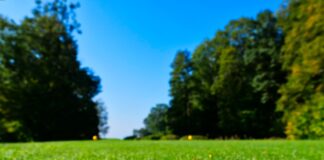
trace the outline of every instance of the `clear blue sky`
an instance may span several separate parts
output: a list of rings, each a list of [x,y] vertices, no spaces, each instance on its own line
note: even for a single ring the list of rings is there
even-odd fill
[[[77,12],[83,34],[77,36],[79,47],[79,59],[83,65],[92,68],[95,73],[101,77],[102,81],[102,93],[95,98],[102,100],[108,108],[110,129],[109,137],[116,137],[121,138],[132,134],[132,130],[143,126],[143,120],[149,112],[151,107],[158,103],[168,103],[170,98],[169,95],[169,74],[171,70],[170,65],[178,49],[187,49],[191,51],[201,42],[206,39],[213,37],[217,30],[223,28],[229,21],[243,16],[248,17],[253,17],[259,12],[265,9],[269,9],[276,12],[283,0],[80,0],[81,7]],[[0,0],[0,14],[7,16],[18,22],[25,16],[30,14],[34,5],[33,0]]]

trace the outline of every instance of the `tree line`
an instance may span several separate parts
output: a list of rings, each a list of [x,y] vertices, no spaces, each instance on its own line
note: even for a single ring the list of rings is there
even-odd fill
[[[171,100],[169,105],[156,105],[145,120],[145,128],[134,131],[134,136],[129,138],[137,138],[146,137],[158,139],[164,135],[172,134],[179,137],[187,135],[200,135],[210,138],[256,138],[285,137],[292,139],[315,139],[324,137],[324,9],[324,0],[290,0],[284,4],[276,15],[267,10],[260,13],[254,18],[241,18],[237,20],[230,21],[223,30],[218,31],[214,37],[201,43],[192,53],[186,50],[178,52],[172,64],[170,87]]]
[[[78,46],[74,37],[80,31],[79,24],[76,19],[75,9],[80,5],[76,3],[69,3],[65,0],[55,0],[51,2],[42,3],[40,0],[36,0],[37,5],[33,12],[32,16],[26,17],[18,24],[7,18],[0,16],[0,141],[34,141],[57,140],[84,139],[90,139],[93,135],[97,135],[100,129],[103,133],[107,133],[107,117],[105,108],[102,103],[93,100],[94,96],[100,92],[100,78],[94,74],[89,68],[81,67],[81,63],[77,60]]]

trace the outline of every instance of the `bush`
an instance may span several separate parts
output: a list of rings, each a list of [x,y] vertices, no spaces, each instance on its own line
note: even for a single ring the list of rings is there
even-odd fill
[[[160,140],[177,140],[178,138],[179,137],[173,134],[169,134],[167,135],[163,135]]]
[[[138,138],[136,136],[132,135],[133,136],[128,136],[123,139],[125,140],[136,140]]]
[[[143,140],[160,140],[163,135],[161,134],[153,134],[140,138]]]
[[[192,139],[190,140],[204,140],[209,139],[205,136],[199,135],[186,135],[187,136],[183,136],[179,139],[182,140],[189,140],[189,138],[187,137],[191,136]]]

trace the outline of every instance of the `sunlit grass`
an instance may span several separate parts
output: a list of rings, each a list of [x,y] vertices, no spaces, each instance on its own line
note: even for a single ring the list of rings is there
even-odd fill
[[[269,140],[257,141],[131,141],[109,140],[104,141],[81,141],[59,142],[33,143],[0,144],[0,159],[17,159],[36,160],[51,159],[61,160],[65,159],[69,160],[74,159],[107,159],[112,160],[116,159],[121,160],[202,160],[207,160],[211,159],[216,160],[324,160],[324,141],[282,141],[277,140],[273,141]]]

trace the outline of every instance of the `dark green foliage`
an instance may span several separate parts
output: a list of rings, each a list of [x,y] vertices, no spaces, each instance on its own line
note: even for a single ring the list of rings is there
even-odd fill
[[[109,129],[108,122],[108,114],[107,109],[103,102],[97,102],[97,107],[96,105],[97,111],[98,116],[99,120],[99,126],[98,124],[99,132],[99,137],[102,138],[106,138],[106,137],[108,134]]]
[[[281,113],[276,113],[276,102],[279,97],[277,91],[279,87],[285,80],[285,72],[281,72],[280,50],[283,43],[283,31],[278,27],[276,17],[269,11],[264,11],[258,15],[256,19],[244,18],[230,22],[223,31],[218,31],[215,37],[202,43],[195,51],[192,57],[186,52],[179,52],[176,57],[172,65],[173,69],[170,83],[172,100],[170,104],[169,117],[170,127],[173,133],[181,136],[192,134],[204,135],[210,138],[223,137],[260,138],[283,135],[282,125],[280,121]]]
[[[10,99],[6,95],[10,94],[10,93],[15,87],[11,81],[16,73],[12,73],[13,66],[12,62],[14,62],[12,58],[13,56],[11,52],[14,49],[12,41],[14,41],[17,39],[16,35],[17,35],[16,31],[18,27],[14,22],[8,20],[3,17],[0,17],[0,141],[14,139],[25,139],[29,138],[23,132],[21,121],[16,118],[15,110],[18,106],[11,106],[5,105],[9,103]]]
[[[281,64],[279,59],[283,36],[280,29],[276,24],[276,19],[269,10],[259,14],[256,20],[244,18],[237,21],[232,21],[226,28],[224,32],[219,33],[219,35],[226,35],[227,37],[222,36],[216,37],[216,41],[219,41],[220,46],[218,50],[220,57],[218,62],[220,67],[218,77],[214,84],[214,91],[219,95],[219,106],[220,126],[225,135],[237,135],[241,137],[253,137],[257,138],[282,135],[282,131],[280,125],[280,113],[275,113],[275,103],[279,96],[277,92],[279,86],[283,83],[285,74],[281,70]]]
[[[284,38],[282,29],[277,25],[277,20],[271,12],[267,11],[259,14],[256,20],[256,33],[251,33],[251,37],[253,37],[253,39],[249,46],[245,51],[244,56],[244,62],[247,69],[247,74],[251,75],[251,78],[249,80],[250,84],[253,89],[254,93],[253,97],[258,97],[258,100],[254,103],[258,108],[257,113],[258,119],[255,119],[259,122],[261,122],[262,126],[258,126],[260,132],[264,131],[263,132],[264,136],[282,136],[282,127],[281,120],[282,112],[276,112],[276,102],[280,96],[278,92],[279,87],[285,82],[286,72],[282,71],[281,72],[282,62],[280,59],[281,53],[280,51],[282,47]]]
[[[191,79],[193,80],[191,84],[192,90],[190,98],[190,101],[195,109],[194,116],[195,114],[195,128],[199,131],[193,132],[188,132],[183,135],[193,134],[197,134],[206,135],[212,138],[219,135],[219,129],[217,123],[219,119],[218,115],[214,113],[218,112],[217,98],[216,94],[212,91],[212,87],[218,71],[219,67],[216,61],[219,58],[215,51],[216,44],[211,41],[206,41],[199,45],[193,54],[192,59],[192,65],[193,70]]]
[[[144,120],[145,127],[137,130],[134,130],[134,133],[133,133],[136,138],[147,139],[152,139],[157,140],[155,139],[160,139],[160,137],[168,133],[169,133],[168,123],[167,119],[168,121],[167,113],[169,108],[168,105],[164,104],[157,104],[156,106],[152,108],[149,114]]]
[[[123,139],[125,140],[136,140],[137,138],[137,136],[133,135],[129,136],[128,136]]]
[[[211,138],[258,138],[283,137],[285,132],[289,139],[302,138],[324,138],[324,110],[323,106],[324,94],[324,58],[323,32],[324,26],[324,0],[291,0],[284,4],[277,17],[267,10],[260,13],[254,18],[242,18],[232,21],[222,30],[218,31],[214,38],[205,41],[196,48],[192,55],[186,51],[178,52],[172,64],[170,87],[171,102],[168,112],[168,124],[171,132],[181,137],[189,135],[201,135]]]
[[[147,117],[144,121],[145,127],[150,133],[155,134],[161,133],[162,134],[166,134],[168,130],[167,125],[167,117],[168,105],[164,104],[157,104],[156,106],[151,109],[151,111]]]
[[[97,113],[97,103],[91,99],[99,92],[100,86],[100,79],[96,76],[87,68],[82,68],[77,58],[77,44],[73,37],[74,31],[78,31],[79,24],[75,20],[74,10],[76,6],[72,4],[70,6],[64,1],[57,0],[53,2],[44,4],[38,3],[38,7],[34,11],[34,16],[24,19],[19,26],[2,18],[0,31],[5,32],[6,35],[0,38],[4,43],[0,44],[1,49],[0,52],[1,64],[0,79],[4,79],[0,82],[1,91],[0,94],[0,113],[4,116],[1,120],[6,129],[5,133],[0,133],[2,140],[10,141],[33,140],[52,140],[75,139],[83,139],[88,138],[98,133],[98,125],[99,121]]]
[[[173,133],[179,135],[185,135],[191,132],[193,132],[196,124],[193,118],[193,114],[194,110],[193,106],[190,101],[190,98],[192,91],[191,85],[192,81],[191,82],[192,67],[190,59],[190,53],[186,51],[179,51],[176,56],[172,64],[173,72],[172,70],[170,84],[171,88],[170,93],[172,97],[170,104],[172,106],[168,112],[169,122],[170,127]]]
[[[153,133],[151,133],[145,128],[139,128],[141,129],[136,129],[133,131],[133,135],[137,138],[142,138],[150,135]],[[131,137],[130,135],[129,137]]]

